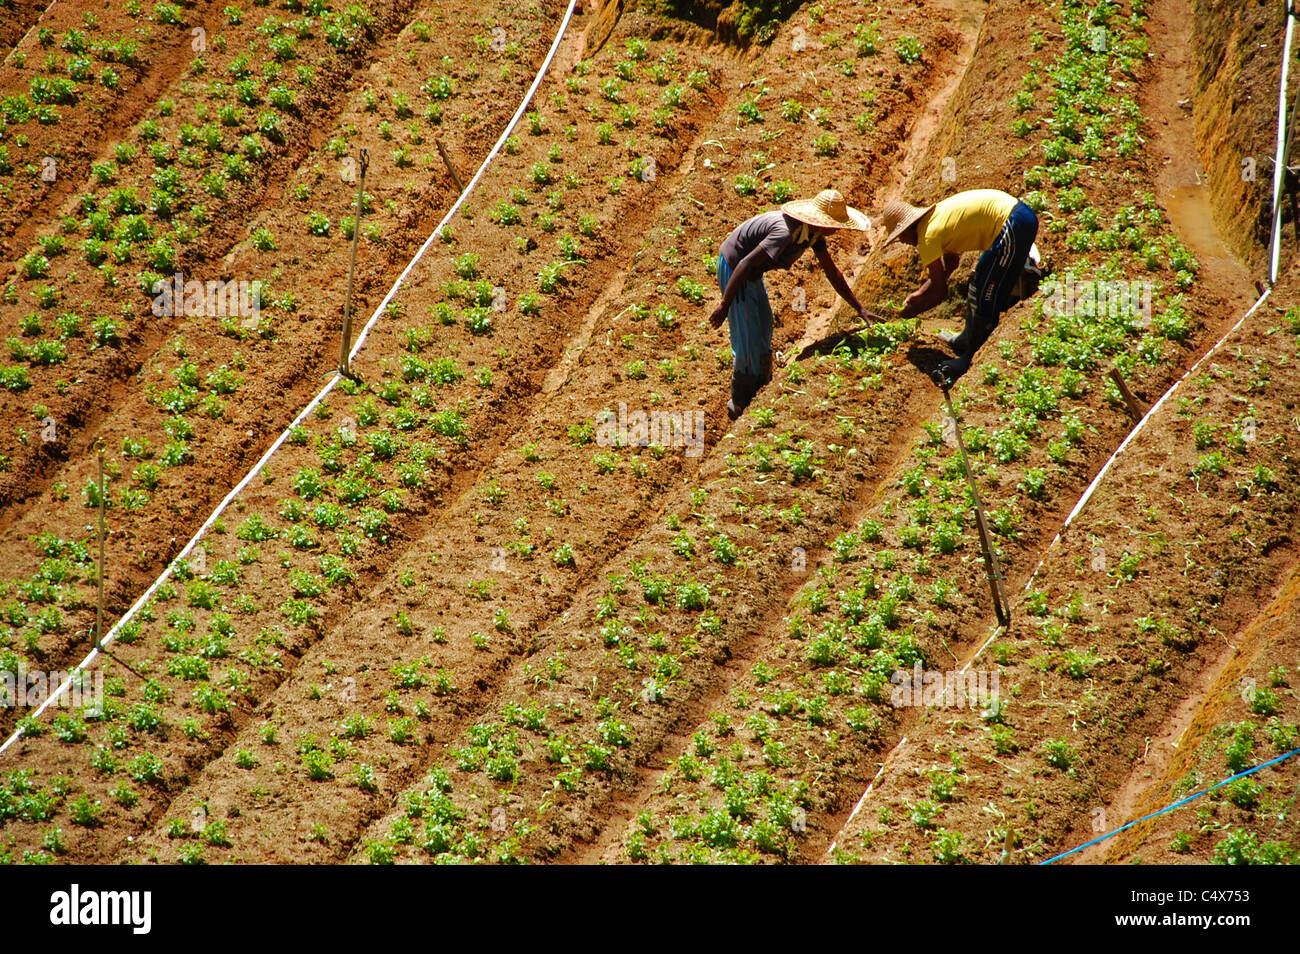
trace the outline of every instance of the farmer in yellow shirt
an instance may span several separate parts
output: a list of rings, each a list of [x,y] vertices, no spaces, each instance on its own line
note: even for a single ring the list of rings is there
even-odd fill
[[[889,202],[882,215],[888,235],[886,245],[897,240],[915,246],[929,274],[925,282],[905,300],[899,318],[908,320],[946,301],[948,279],[957,266],[962,252],[981,251],[968,291],[965,329],[959,334],[941,333],[958,357],[940,364],[940,369],[951,384],[969,370],[973,355],[995,330],[1002,312],[1011,304],[1033,248],[1038,226],[1037,216],[1029,205],[1000,190],[985,189],[960,192],[929,207],[916,207],[902,201]]]

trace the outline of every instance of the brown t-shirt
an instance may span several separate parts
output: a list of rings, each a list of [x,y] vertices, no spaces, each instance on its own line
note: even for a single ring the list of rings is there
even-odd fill
[[[722,244],[721,252],[730,267],[734,270],[744,258],[756,248],[763,248],[769,259],[761,271],[777,268],[788,269],[809,248],[820,244],[825,247],[824,238],[819,237],[810,243],[802,244],[795,243],[794,234],[802,224],[778,209],[755,216],[738,225]]]

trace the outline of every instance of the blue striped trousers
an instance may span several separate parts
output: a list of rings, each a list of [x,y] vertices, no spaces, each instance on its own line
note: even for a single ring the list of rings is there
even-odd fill
[[[729,333],[733,356],[735,373],[758,377],[763,374],[767,358],[771,352],[774,319],[765,285],[761,278],[745,283],[734,298],[728,314]],[[717,277],[720,290],[724,292],[733,271],[722,254],[717,255]]]

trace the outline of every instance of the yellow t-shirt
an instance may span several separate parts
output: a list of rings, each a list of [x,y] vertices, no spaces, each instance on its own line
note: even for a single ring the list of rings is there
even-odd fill
[[[982,189],[961,192],[938,202],[927,216],[917,224],[917,250],[923,265],[928,265],[945,254],[987,250],[992,246],[1018,199],[1000,190]]]

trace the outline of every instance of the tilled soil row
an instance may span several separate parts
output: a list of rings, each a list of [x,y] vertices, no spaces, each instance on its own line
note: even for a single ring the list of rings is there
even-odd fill
[[[83,538],[94,515],[81,491],[96,473],[90,444],[105,446],[113,507],[109,511],[107,619],[116,619],[158,573],[243,472],[318,389],[327,370],[337,365],[337,346],[332,339],[346,288],[339,259],[321,254],[319,237],[284,239],[273,260],[243,241],[226,258],[227,275],[288,273],[275,284],[282,294],[298,297],[293,312],[281,312],[273,338],[248,333],[236,324],[236,335],[210,319],[171,319],[174,330],[159,328],[142,348],[144,364],[128,383],[90,374],[80,398],[89,427],[67,438],[68,462],[50,458],[48,445],[37,448],[58,475],[27,506],[7,512],[11,580],[37,571],[47,553],[18,541],[44,534],[75,541]],[[376,197],[374,220],[387,230],[361,251],[356,308],[361,323],[377,290],[385,289],[423,240],[455,193],[445,173],[419,184],[399,169],[383,170],[389,181],[378,177],[387,160],[377,156],[366,191]],[[219,402],[220,418],[198,413],[181,421],[192,432],[176,467],[157,466],[173,443],[178,416],[158,410],[155,390],[174,383],[177,371],[192,365],[199,380],[199,393]],[[35,641],[30,650],[47,669],[67,665],[85,651],[85,634],[94,619],[87,586],[64,601],[62,625]],[[500,131],[488,121],[504,122],[516,103],[489,103],[459,143],[448,142],[449,152],[462,164],[485,152]],[[337,208],[346,210],[349,184],[319,173],[322,161],[336,162],[324,148],[310,154],[295,177],[271,186],[283,194],[296,182],[311,181],[337,196]],[[363,95],[341,107],[337,129],[360,127],[376,153],[382,140]],[[295,201],[255,214],[252,224],[278,235],[301,229],[301,205]],[[126,510],[121,494],[142,489],[141,477],[157,480],[142,508]],[[223,399],[203,376],[223,368],[238,389]],[[394,66],[427,45],[408,37],[403,46],[388,53]],[[537,31],[532,45],[539,60],[550,38]],[[124,357],[114,355],[123,373],[134,372]],[[438,46],[432,46],[432,63],[443,58]],[[133,458],[127,448],[146,448]]]
[[[367,237],[388,259],[361,268],[362,293],[412,255],[430,228],[428,208],[445,206],[456,193],[431,142],[438,129],[418,126],[400,138],[421,137],[421,163],[434,173],[430,183],[414,170],[413,142],[389,150],[393,122],[411,114],[424,82],[409,69],[451,71],[469,88],[458,91],[475,117],[448,146],[457,159],[483,154],[497,133],[486,120],[504,121],[510,110],[501,88],[522,87],[527,78],[503,79],[490,71],[506,54],[474,45],[468,34],[477,20],[423,41],[399,32],[414,18],[414,4],[404,2],[380,12],[371,28],[376,39],[339,53],[320,39],[311,80],[279,86],[297,97],[290,106],[270,110],[239,106],[228,118],[245,137],[229,145],[210,111],[226,116],[231,88],[219,79],[197,89],[208,74],[232,79],[251,70],[244,44],[232,42],[221,51],[212,50],[167,87],[171,114],[154,104],[148,121],[120,135],[113,148],[129,148],[132,162],[109,163],[110,179],[77,179],[84,192],[57,213],[78,224],[72,236],[60,235],[57,222],[41,220],[44,237],[72,247],[86,231],[117,240],[94,254],[107,257],[101,285],[79,273],[92,252],[25,247],[0,315],[7,346],[27,352],[25,378],[0,394],[7,465],[0,487],[0,501],[14,504],[47,486],[67,458],[83,453],[95,436],[83,434],[124,399],[121,386],[142,368],[161,375],[126,387],[138,393],[146,383],[163,390],[174,383],[163,375],[211,350],[214,358],[310,354],[275,341],[283,325],[312,320],[311,339],[323,343],[340,315],[347,249],[342,220],[355,204],[356,147],[366,145],[375,156]],[[141,275],[236,284],[235,294],[188,291],[174,303],[140,287],[125,272],[107,271],[120,251],[129,263],[150,265]],[[143,168],[153,148],[181,149],[202,167],[198,146],[225,153],[221,171],[164,181],[178,170],[174,154]],[[188,223],[162,207],[214,189]],[[545,28],[519,23],[536,61],[546,47]],[[430,92],[457,106],[455,79]],[[240,88],[244,103],[265,102],[268,92]],[[282,381],[252,402],[275,406]],[[253,307],[248,285],[262,281],[261,308]],[[248,376],[275,381],[279,369],[273,364]],[[284,29],[269,12],[261,25]],[[259,129],[271,119],[281,124],[269,133]],[[134,421],[153,416],[134,408]],[[241,30],[259,42],[250,23]],[[398,87],[390,73],[407,74]],[[314,226],[309,216],[330,213]],[[25,508],[8,506],[8,519]],[[203,375],[227,363],[215,360]],[[503,20],[515,9],[503,4]],[[349,95],[330,95],[339,86]]]
[[[561,359],[565,336],[547,333],[515,355],[516,342],[529,340],[524,327],[535,322],[514,312],[492,315],[502,325],[484,338],[464,327],[457,333],[438,328],[435,339],[440,345],[450,342],[450,352],[476,377],[457,386],[444,380],[437,402],[447,409],[433,418],[448,421],[464,416],[466,441],[449,440],[431,456],[420,459],[437,463],[438,474],[428,474],[390,525],[370,532],[377,545],[361,543],[371,567],[356,577],[356,589],[340,579],[340,596],[331,595],[302,634],[278,640],[279,665],[257,666],[253,682],[241,696],[240,708],[247,713],[262,700],[268,687],[278,683],[304,646],[333,625],[346,625],[347,603],[360,598],[373,583],[375,567],[382,571],[403,549],[383,547],[382,540],[413,541],[439,524],[441,506],[462,497],[483,463],[501,452],[502,442],[516,429],[519,414],[530,407],[529,397],[542,387],[547,369]],[[529,169],[539,147],[524,139],[530,149],[515,149],[494,168],[466,210],[466,222],[453,225],[459,240],[451,250],[440,251],[419,269],[419,279],[400,295],[393,321],[379,324],[356,366],[363,380],[375,382],[367,389],[346,386],[343,391],[388,393],[380,386],[386,378],[403,379],[392,372],[396,357],[421,350],[433,327],[400,320],[403,314],[420,314],[422,304],[437,297],[437,290],[455,277],[460,248],[486,247],[482,236],[498,232],[488,216],[497,196]],[[599,219],[600,234],[586,244],[590,261],[548,305],[548,321],[578,327],[599,289],[614,277],[617,257],[628,255],[641,234],[639,193],[610,198]],[[295,470],[319,458],[291,443],[271,462],[265,491],[254,485],[236,507],[240,512],[275,514],[275,497],[283,493]],[[186,747],[179,764],[197,769],[229,742],[227,731],[243,726],[245,717],[235,713],[211,738]],[[661,169],[673,169],[690,138],[690,124],[680,124],[658,140],[652,153]],[[267,573],[257,583],[250,579],[247,593],[269,594],[268,608],[283,598],[287,573]],[[78,851],[109,852],[133,826],[119,824],[99,838],[83,840]],[[374,425],[348,404],[349,394],[339,393],[328,400],[326,410],[356,416],[345,419],[363,431]],[[228,545],[217,536],[207,559],[219,562],[240,545],[237,539]],[[697,115],[708,116],[715,97],[707,92],[694,94]],[[312,425],[326,440],[338,434],[334,422]],[[144,812],[142,822],[161,815],[163,804]],[[478,371],[495,372],[496,377],[486,389]],[[258,641],[251,632],[231,634],[237,640]],[[520,286],[513,280],[507,283],[512,298]],[[298,564],[315,568],[309,554]],[[659,187],[648,182],[637,187],[646,191]],[[134,656],[135,648],[119,650]],[[576,212],[563,215],[570,222]],[[471,449],[458,452],[461,443]],[[498,348],[493,340],[508,343]]]
[[[7,264],[21,256],[35,240],[36,233],[62,214],[60,207],[87,182],[92,162],[113,160],[112,146],[121,139],[121,131],[134,126],[207,46],[206,32],[238,42],[240,33],[221,12],[224,5],[214,2],[178,5],[176,23],[138,12],[134,17],[106,2],[102,5],[59,2],[43,6],[38,22],[15,37],[15,45],[0,67],[0,95],[7,97],[31,96],[34,82],[73,81],[72,103],[56,98],[57,124],[30,120],[10,124],[11,130],[28,133],[25,145],[14,136],[4,138],[14,169],[0,214],[0,256]]]
[[[1139,793],[1122,813],[1108,812],[1105,817],[1112,829],[1130,818],[1140,818],[1221,783],[1224,779],[1292,752],[1297,747],[1300,712],[1295,673],[1300,654],[1300,624],[1294,607],[1300,578],[1294,565],[1279,587],[1277,597],[1235,635],[1222,654],[1228,656],[1205,693],[1194,701],[1191,714],[1164,728],[1160,742],[1177,746],[1163,766],[1140,764],[1124,787]],[[1293,757],[1212,790],[1182,807],[1142,823],[1070,859],[1082,863],[1185,863],[1252,864],[1293,863],[1300,836],[1296,811],[1296,775]]]

